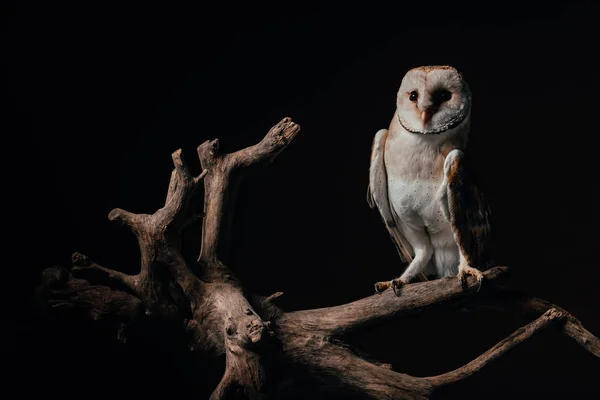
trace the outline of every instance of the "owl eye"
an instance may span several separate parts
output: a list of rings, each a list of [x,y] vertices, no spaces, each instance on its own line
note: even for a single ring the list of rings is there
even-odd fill
[[[413,102],[417,100],[418,96],[418,92],[416,91],[412,91],[409,96],[409,100]]]
[[[440,101],[440,102],[444,102],[450,100],[452,96],[452,93],[449,91],[447,90],[443,90],[438,93],[438,97]]]

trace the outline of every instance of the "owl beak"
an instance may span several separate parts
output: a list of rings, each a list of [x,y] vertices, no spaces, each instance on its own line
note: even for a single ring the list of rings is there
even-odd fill
[[[423,125],[426,125],[429,121],[431,118],[432,114],[433,114],[431,110],[425,110],[421,112],[421,118]]]

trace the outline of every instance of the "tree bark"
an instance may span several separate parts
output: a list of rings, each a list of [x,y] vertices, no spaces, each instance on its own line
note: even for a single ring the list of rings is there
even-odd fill
[[[285,313],[276,304],[281,292],[265,297],[249,295],[227,265],[231,242],[231,226],[237,190],[246,170],[274,159],[300,132],[299,126],[286,117],[272,128],[259,144],[228,154],[220,153],[218,138],[199,145],[197,151],[203,171],[198,177],[190,174],[180,149],[172,154],[174,166],[164,206],[153,214],[135,214],[118,208],[110,212],[109,219],[129,227],[137,238],[141,253],[140,273],[129,275],[98,265],[82,254],[74,253],[71,270],[53,266],[43,271],[39,297],[54,311],[81,309],[93,320],[108,319],[127,324],[149,315],[175,323],[189,335],[189,351],[213,355],[225,354],[225,373],[210,399],[252,399],[281,398],[298,384],[314,392],[351,398],[392,399],[426,399],[438,388],[465,379],[553,323],[594,355],[600,357],[600,341],[582,326],[578,320],[560,307],[526,295],[498,290],[493,285],[506,274],[507,267],[495,267],[485,272],[486,285],[482,293],[477,292],[478,283],[470,276],[463,288],[455,277],[406,285],[399,297],[389,291],[339,306]],[[347,334],[414,313],[463,302],[468,299],[472,304],[511,310],[516,309],[535,314],[537,319],[517,331],[465,366],[441,375],[430,377],[416,377],[393,371],[386,365],[366,360],[343,341]],[[181,254],[180,232],[199,217],[203,217],[201,247],[196,266],[188,266]],[[199,216],[194,211],[201,182],[204,186],[204,213]],[[292,380],[282,378],[281,369],[291,372]]]

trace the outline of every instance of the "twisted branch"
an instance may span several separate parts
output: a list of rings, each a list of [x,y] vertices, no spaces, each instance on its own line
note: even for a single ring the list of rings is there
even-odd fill
[[[553,323],[559,323],[567,317],[565,313],[555,308],[551,308],[541,316],[527,325],[518,329],[506,338],[499,342],[489,350],[474,360],[463,366],[453,371],[440,375],[423,379],[430,383],[434,388],[437,388],[466,379],[480,370],[506,353],[517,345],[532,337],[533,335],[549,326]]]
[[[562,308],[545,300],[519,292],[502,289],[494,286],[483,295],[479,302],[473,304],[474,306],[498,309],[504,311],[509,311],[513,313],[520,313],[531,316],[536,316],[555,308],[565,315],[560,326],[563,333],[573,339],[584,348],[597,357],[600,357],[600,339],[584,328],[583,324],[571,314]]]

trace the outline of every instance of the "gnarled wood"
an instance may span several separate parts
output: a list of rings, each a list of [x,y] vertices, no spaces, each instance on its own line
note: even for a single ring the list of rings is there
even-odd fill
[[[430,281],[411,284],[404,287],[399,298],[392,291],[388,291],[346,304],[339,306],[322,309],[304,310],[287,314],[286,320],[290,321],[295,319],[302,320],[329,335],[342,335],[351,331],[381,323],[392,317],[398,317],[461,299],[476,293],[479,285],[475,278],[469,276],[466,280],[465,287],[461,287],[457,278],[451,277]],[[508,267],[495,267],[483,273],[487,281],[492,281],[497,279],[507,272]]]
[[[549,326],[551,323],[561,321],[566,317],[565,313],[554,308],[551,308],[544,314],[524,327],[518,329],[512,334],[498,343],[489,350],[474,360],[463,366],[453,371],[440,375],[428,378],[424,378],[435,388],[441,387],[464,379],[474,374],[491,362],[497,359],[517,345],[530,338],[539,331]]]
[[[137,237],[141,253],[140,273],[129,275],[98,265],[85,256],[75,252],[71,271],[58,267],[47,268],[43,273],[39,295],[51,309],[58,311],[74,309],[84,310],[91,319],[113,319],[121,324],[135,322],[137,318],[150,314],[180,324],[182,330],[189,333],[189,351],[226,355],[225,374],[210,399],[249,398],[285,398],[286,390],[276,380],[278,369],[292,370],[304,387],[338,397],[385,399],[427,399],[436,388],[465,379],[549,325],[556,324],[568,335],[593,354],[600,358],[600,341],[582,326],[577,319],[561,308],[531,296],[494,289],[495,282],[506,274],[507,267],[495,267],[485,272],[486,284],[481,292],[477,292],[477,282],[470,276],[463,288],[455,277],[406,285],[398,298],[390,291],[339,306],[286,313],[276,305],[281,292],[265,297],[245,294],[241,283],[227,266],[231,240],[231,224],[237,190],[247,168],[272,160],[295,138],[301,128],[287,117],[272,128],[258,144],[229,154],[220,153],[218,139],[207,141],[197,148],[203,172],[196,177],[190,174],[180,149],[172,154],[174,166],[164,206],[153,214],[137,214],[116,208],[109,215],[109,219],[127,225]],[[538,318],[517,331],[465,366],[435,377],[416,377],[394,371],[387,365],[368,360],[343,342],[345,334],[417,312],[443,306],[464,303],[525,311]],[[180,232],[198,218],[194,207],[200,182],[204,182],[204,205],[201,248],[195,268],[188,266],[180,251]],[[119,338],[124,342],[125,329],[118,329]]]
[[[564,334],[572,338],[580,345],[597,357],[600,357],[600,339],[587,330],[580,321],[571,314],[562,308],[545,300],[519,292],[511,291],[493,287],[474,305],[481,307],[489,307],[505,311],[509,311],[515,313],[521,313],[532,316],[539,315],[551,309],[559,310],[566,316],[562,320],[561,329]]]
[[[229,154],[220,154],[219,149],[219,143],[218,139],[205,142],[198,147],[198,153],[202,168],[209,170],[210,174],[205,180],[204,219],[201,249],[198,262],[204,266],[207,281],[232,281],[233,276],[224,265],[227,261],[231,237],[231,223],[233,215],[234,201],[245,169],[269,160],[273,160],[294,138],[300,132],[300,127],[288,118],[285,118],[270,130],[260,143],[242,150]]]

